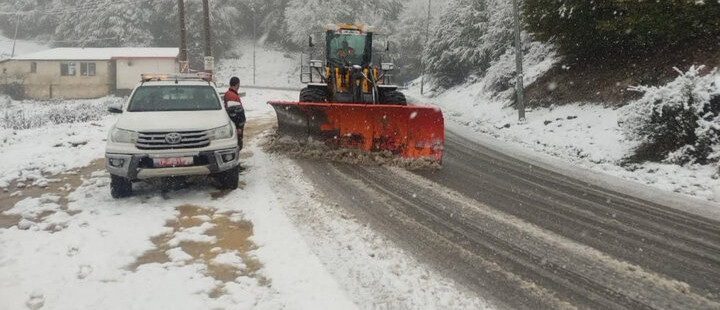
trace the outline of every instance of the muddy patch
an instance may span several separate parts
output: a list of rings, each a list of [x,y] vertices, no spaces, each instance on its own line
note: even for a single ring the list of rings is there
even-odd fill
[[[32,185],[25,185],[29,182],[21,182],[17,181],[13,182],[7,187],[0,189],[0,228],[7,228],[18,224],[21,219],[21,215],[7,214],[5,211],[9,210],[19,202],[27,198],[52,197],[47,199],[60,205],[60,209],[72,214],[67,208],[69,202],[68,195],[81,185],[87,179],[91,178],[94,172],[105,170],[105,164],[104,159],[96,159],[90,165],[62,174],[47,176],[47,184],[42,186]],[[55,212],[50,211],[41,211],[33,218],[29,220],[36,222],[41,221]]]
[[[268,131],[272,129],[276,125],[276,121],[272,118],[259,118],[257,119],[252,119],[247,122],[244,129],[244,137],[245,145],[247,146],[252,140],[262,136],[263,133]],[[253,154],[246,146],[240,153],[240,159],[246,159],[251,158]]]
[[[254,138],[259,137],[262,133],[271,129],[276,126],[276,122],[274,118],[262,117],[264,118],[260,118],[248,120],[244,129],[244,140],[249,141]]]
[[[280,153],[288,155],[292,158],[311,159],[321,159],[358,165],[381,166],[390,166],[397,167],[409,170],[434,170],[441,169],[441,164],[436,161],[426,158],[400,158],[394,155],[389,151],[373,152],[362,150],[350,149],[332,148],[321,142],[311,142],[299,141],[285,137],[278,137],[277,133],[269,133],[263,137],[264,141],[262,144],[264,151],[271,153]]]
[[[183,205],[176,208],[178,212],[177,218],[168,221],[167,225],[172,231],[152,238],[155,248],[146,252],[127,268],[135,272],[142,265],[155,263],[191,264],[204,264],[207,268],[206,274],[224,283],[233,281],[242,276],[254,278],[262,285],[269,285],[268,280],[258,273],[262,265],[250,252],[258,248],[249,238],[253,235],[253,225],[248,221],[242,220],[240,214],[229,212],[220,212],[213,208],[208,208],[192,205]],[[222,295],[224,285],[219,285],[210,297]]]

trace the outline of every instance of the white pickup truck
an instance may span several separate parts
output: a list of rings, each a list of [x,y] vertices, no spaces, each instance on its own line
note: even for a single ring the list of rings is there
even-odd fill
[[[114,199],[132,195],[132,182],[158,178],[196,176],[213,176],[221,189],[234,189],[238,187],[239,163],[238,159],[239,151],[236,128],[223,105],[214,84],[207,76],[181,74],[179,75],[143,75],[141,84],[136,87],[127,102],[121,106],[111,106],[108,110],[113,113],[122,113],[109,131],[106,148],[106,167],[111,175],[111,194]]]

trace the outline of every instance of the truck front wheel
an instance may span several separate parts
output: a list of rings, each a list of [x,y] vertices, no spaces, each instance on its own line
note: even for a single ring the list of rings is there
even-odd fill
[[[233,168],[226,171],[215,174],[214,177],[218,184],[218,189],[225,190],[233,190],[238,188],[239,182],[239,165]]]
[[[111,190],[111,196],[116,199],[121,198],[128,197],[132,195],[132,183],[129,179],[115,175],[111,175],[111,182],[110,186]]]

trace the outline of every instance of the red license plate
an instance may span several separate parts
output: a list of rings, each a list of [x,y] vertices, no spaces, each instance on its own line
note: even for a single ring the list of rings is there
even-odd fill
[[[172,157],[168,158],[153,158],[154,167],[160,168],[163,167],[175,167],[188,166],[193,165],[193,157],[177,157],[173,158]]]

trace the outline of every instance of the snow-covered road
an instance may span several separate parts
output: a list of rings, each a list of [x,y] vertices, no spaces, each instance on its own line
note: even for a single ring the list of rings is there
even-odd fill
[[[717,220],[720,210],[708,204],[584,170],[507,143],[480,137],[466,126],[450,121],[443,170],[411,173],[397,168],[355,166],[319,161],[297,160],[264,151],[263,142],[274,125],[274,113],[266,100],[295,100],[296,91],[246,89],[248,147],[241,153],[244,167],[237,191],[218,191],[206,182],[160,186],[137,184],[132,198],[115,200],[109,196],[109,179],[102,162],[105,134],[114,118],[101,111],[119,98],[57,102],[7,102],[2,105],[6,122],[0,132],[0,309],[355,309],[490,309],[494,307],[551,308],[570,306],[595,308],[650,307],[718,307],[720,290],[715,284],[720,267]],[[47,117],[56,121],[47,123],[31,121]],[[74,110],[89,118],[76,119]]]
[[[436,308],[475,309],[486,307],[484,302],[400,249],[392,242],[315,194],[316,190],[305,180],[295,162],[280,155],[266,154],[258,142],[264,131],[272,127],[274,113],[265,103],[268,99],[291,100],[297,96],[296,92],[259,90],[248,90],[248,97],[243,99],[250,121],[247,130],[251,144],[243,151],[244,165],[240,188],[231,192],[221,192],[202,182],[165,188],[144,184],[136,184],[134,197],[115,201],[109,194],[109,179],[102,162],[105,132],[114,117],[105,115],[91,121],[74,123],[40,124],[32,129],[1,129],[0,173],[3,177],[0,196],[0,309],[354,309]],[[46,113],[37,102],[10,102],[3,110],[39,115]],[[64,102],[69,105],[90,104],[104,106],[108,98],[94,101]]]

